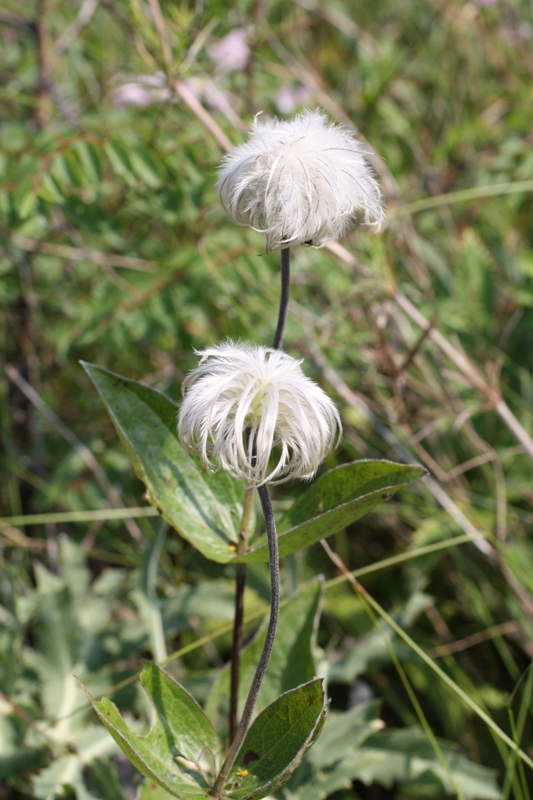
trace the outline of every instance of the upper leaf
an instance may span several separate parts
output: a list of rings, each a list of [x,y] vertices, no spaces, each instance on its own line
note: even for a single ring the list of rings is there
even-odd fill
[[[161,511],[162,515],[175,529],[207,558],[223,564],[233,560],[234,548],[238,538],[238,527],[242,514],[242,502],[244,495],[244,486],[222,471],[211,476],[207,479],[189,463],[176,434],[176,418],[178,406],[165,395],[139,382],[125,378],[94,365],[82,363],[100,394],[131,459],[136,475],[146,484],[148,500]]]
[[[383,500],[411,481],[424,475],[425,471],[422,467],[405,465],[383,460],[362,460],[343,465],[326,472],[299,497],[282,519],[278,529],[280,557],[287,556],[339,531],[373,509]],[[249,552],[235,559],[237,561],[268,561],[268,546],[266,541],[262,541]]]
[[[148,734],[142,735],[129,729],[113,703],[107,697],[98,702],[87,694],[100,719],[129,759],[144,776],[152,779],[172,795],[183,800],[205,800],[207,789],[213,784],[221,758],[221,746],[213,727],[204,712],[191,695],[163,670],[152,663],[146,661],[140,679],[156,711],[156,719]]]
[[[316,679],[282,695],[256,718],[250,729],[230,774],[226,788],[226,795],[234,800],[257,800],[273,792],[285,783],[301,761],[306,751],[316,739],[324,723],[326,714],[321,679]]]

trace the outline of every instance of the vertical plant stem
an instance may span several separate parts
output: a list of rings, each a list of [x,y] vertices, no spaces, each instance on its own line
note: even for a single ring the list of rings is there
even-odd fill
[[[261,685],[271,653],[278,621],[280,596],[279,583],[279,558],[276,528],[272,506],[267,487],[264,485],[257,488],[266,524],[269,549],[269,557],[271,592],[271,600],[270,619],[263,649],[252,683],[237,733],[230,747],[223,765],[212,790],[211,795],[215,800],[220,797],[227,779],[248,731]]]
[[[240,664],[240,653],[242,645],[243,630],[244,597],[246,578],[246,564],[238,564],[236,575],[234,627],[232,646],[229,725],[228,741],[233,742],[237,732],[238,700]],[[283,248],[281,252],[281,291],[277,325],[273,343],[273,349],[281,349],[286,325],[290,295],[290,248]],[[253,490],[247,489],[240,536],[237,552],[242,553],[246,552],[249,525],[253,498]]]
[[[279,310],[277,326],[274,338],[273,345],[273,349],[281,349],[284,335],[288,310],[290,295],[290,248],[285,248],[281,250],[281,293]]]
[[[246,564],[237,564],[236,571],[235,606],[231,661],[230,707],[228,741],[233,742],[237,731],[238,701],[240,664],[240,657],[243,635],[244,596],[246,580]],[[253,504],[254,488],[248,488],[246,492],[238,544],[237,553],[241,554],[246,552]]]

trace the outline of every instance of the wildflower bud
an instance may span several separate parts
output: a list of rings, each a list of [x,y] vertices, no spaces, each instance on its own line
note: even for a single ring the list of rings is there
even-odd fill
[[[347,128],[330,124],[322,111],[305,111],[289,122],[276,119],[254,120],[249,140],[236,148],[221,164],[217,186],[221,201],[239,224],[248,225],[265,234],[267,251],[305,243],[316,245],[339,238],[360,218],[367,224],[381,225],[384,215],[379,186],[368,165],[362,145]]]
[[[245,478],[250,486],[259,486],[267,482],[278,483],[294,478],[310,479],[341,433],[341,423],[336,407],[320,387],[304,375],[298,361],[279,350],[258,346],[238,344],[229,341],[200,352],[201,359],[198,367],[189,373],[183,384],[184,399],[179,412],[178,429],[180,440],[188,452],[199,451],[203,466],[211,471],[223,468],[236,478]],[[279,458],[269,471],[272,449],[280,444]]]

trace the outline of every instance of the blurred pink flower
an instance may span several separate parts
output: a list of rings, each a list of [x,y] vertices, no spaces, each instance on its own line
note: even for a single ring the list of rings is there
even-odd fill
[[[160,102],[169,102],[172,98],[172,92],[166,84],[166,78],[163,72],[158,72],[153,75],[138,75],[134,76],[132,81],[117,86],[112,93],[112,99],[115,106],[120,107],[134,106],[141,107],[146,107],[152,104]]]
[[[295,86],[284,85],[278,92],[275,102],[278,111],[283,114],[290,114],[294,112],[296,108],[302,105],[306,105],[309,101],[311,97],[311,93],[307,87],[302,84]]]
[[[215,66],[218,72],[223,74],[228,72],[242,70],[246,67],[249,61],[251,52],[246,40],[246,31],[242,28],[235,28],[219,41],[211,45],[207,49],[208,55]]]

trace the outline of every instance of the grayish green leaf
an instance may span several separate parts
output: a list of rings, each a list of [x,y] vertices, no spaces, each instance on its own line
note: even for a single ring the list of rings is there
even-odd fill
[[[88,695],[100,719],[126,755],[143,775],[153,780],[174,796],[186,800],[205,800],[206,791],[213,782],[221,759],[220,743],[210,722],[203,711],[190,694],[165,672],[154,664],[145,661],[141,682],[155,709],[156,718],[148,734],[142,735],[129,729],[113,703],[106,698],[98,702]]]

